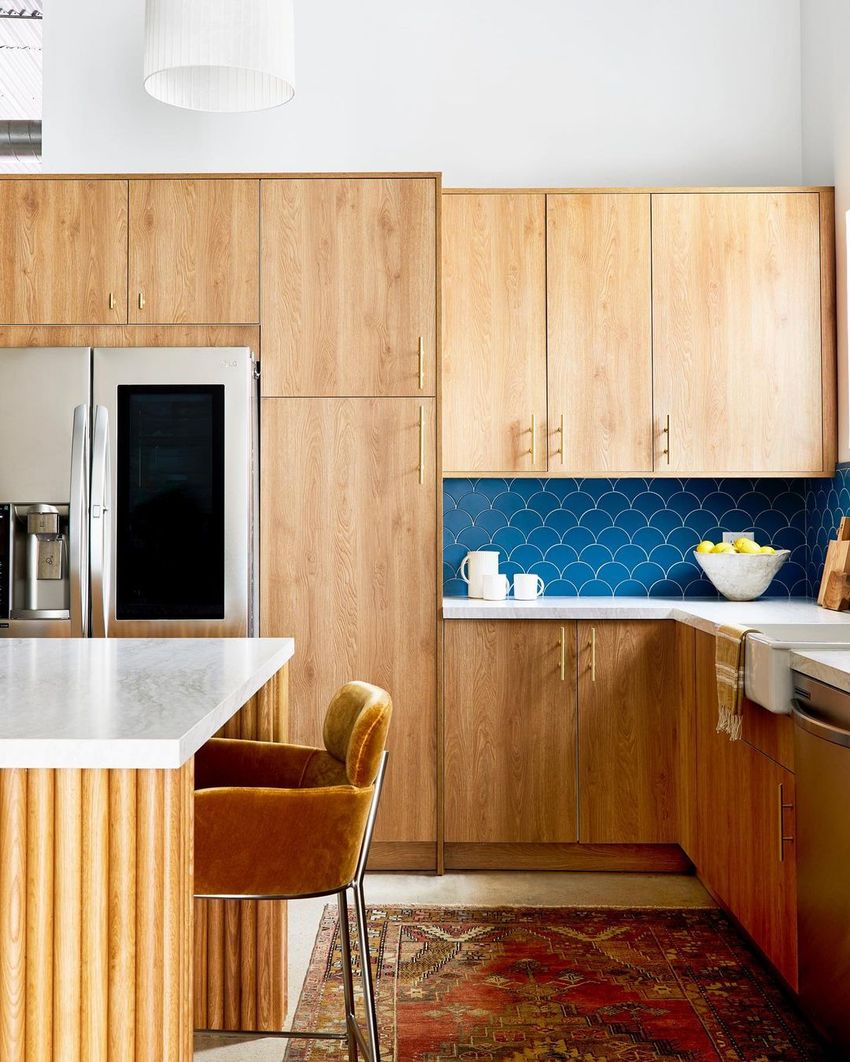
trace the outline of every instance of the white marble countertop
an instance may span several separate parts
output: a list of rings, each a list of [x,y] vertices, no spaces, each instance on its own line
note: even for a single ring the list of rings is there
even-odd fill
[[[850,651],[800,652],[795,651],[790,654],[790,665],[792,669],[810,677],[828,684],[844,691],[850,693]]]
[[[183,765],[255,693],[294,655],[293,639],[63,639],[33,638],[0,640],[0,768],[143,768],[172,769]]]
[[[836,612],[822,608],[812,601],[805,599],[762,599],[752,602],[740,602],[627,597],[617,598],[591,597],[543,597],[533,601],[488,601],[457,597],[443,598],[443,619],[563,619],[568,620],[673,619],[709,633],[714,633],[717,625],[728,622],[756,627],[764,625],[804,623],[828,626],[850,624],[850,612]]]

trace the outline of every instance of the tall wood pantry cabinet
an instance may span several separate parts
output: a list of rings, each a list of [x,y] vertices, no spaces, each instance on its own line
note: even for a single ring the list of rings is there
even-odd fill
[[[262,180],[262,445],[261,630],[264,635],[294,635],[298,649],[291,665],[291,735],[294,742],[321,744],[321,722],[332,692],[345,681],[359,678],[386,687],[393,697],[388,773],[373,848],[373,865],[434,870],[437,859],[437,585],[439,481],[437,463],[437,178],[433,177],[276,179]]]

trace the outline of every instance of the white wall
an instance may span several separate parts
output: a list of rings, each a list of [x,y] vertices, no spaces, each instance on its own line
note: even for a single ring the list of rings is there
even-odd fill
[[[801,174],[800,0],[446,0],[296,0],[297,95],[294,102],[272,113],[215,117],[176,110],[149,99],[141,85],[144,0],[49,0],[45,23],[44,104],[44,164],[50,172],[441,169],[447,185],[771,184],[799,182]]]
[[[848,389],[848,321],[847,212],[850,208],[850,35],[850,0],[801,0],[802,114],[802,152],[803,178],[806,183],[834,184],[836,189],[836,249],[838,312],[839,460],[850,461],[850,393]]]

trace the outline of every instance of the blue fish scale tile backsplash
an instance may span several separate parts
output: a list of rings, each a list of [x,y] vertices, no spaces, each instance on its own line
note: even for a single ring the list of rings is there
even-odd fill
[[[466,585],[459,577],[460,564],[468,551],[489,548],[500,552],[500,570],[509,576],[522,572],[538,573],[544,581],[547,595],[613,596],[718,597],[691,553],[701,539],[721,540],[723,531],[754,531],[759,542],[790,550],[792,554],[767,591],[768,596],[810,596],[812,575],[807,545],[807,502],[813,504],[812,486],[804,479],[445,479],[444,484],[444,593],[449,596],[466,594]],[[846,493],[829,499],[850,514],[850,491]]]
[[[831,479],[810,481],[807,502],[810,582],[816,595],[823,568],[828,542],[835,537],[837,528],[842,516],[850,515],[850,466],[843,464],[838,467],[835,477]]]

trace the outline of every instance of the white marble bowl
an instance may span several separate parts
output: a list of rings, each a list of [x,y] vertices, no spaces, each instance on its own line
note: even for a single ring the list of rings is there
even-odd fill
[[[705,553],[694,552],[694,556],[701,567],[720,594],[732,601],[749,601],[760,597],[765,591],[774,577],[790,555],[790,550],[781,550],[773,554]]]

